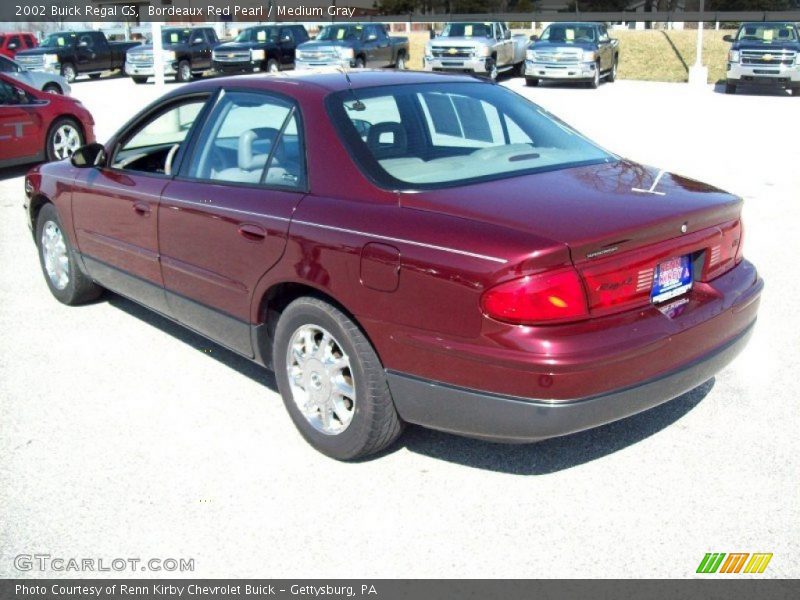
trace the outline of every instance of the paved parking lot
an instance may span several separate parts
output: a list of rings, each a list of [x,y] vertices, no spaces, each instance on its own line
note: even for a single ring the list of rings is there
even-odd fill
[[[115,295],[81,309],[62,306],[49,295],[22,212],[22,170],[0,172],[0,507],[0,577],[21,576],[12,563],[17,554],[46,553],[63,558],[194,558],[198,577],[691,577],[705,552],[773,552],[766,577],[800,577],[800,411],[798,405],[800,257],[800,100],[787,96],[721,94],[709,88],[694,93],[684,85],[619,81],[595,91],[576,88],[525,88],[520,79],[506,82],[615,152],[722,186],[745,197],[745,254],[759,266],[767,284],[755,336],[744,354],[708,384],[658,409],[600,429],[536,445],[502,446],[411,428],[394,449],[379,458],[356,464],[340,464],[314,452],[293,429],[270,373]],[[95,115],[101,141],[160,91],[120,78],[74,84],[74,93]]]

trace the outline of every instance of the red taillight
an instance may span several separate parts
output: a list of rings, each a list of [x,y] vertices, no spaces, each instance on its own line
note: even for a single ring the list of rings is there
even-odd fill
[[[743,234],[741,219],[721,226],[722,235],[718,243],[712,244],[708,250],[702,280],[709,281],[725,273],[741,262],[743,255],[742,232]]]
[[[481,304],[484,312],[489,316],[496,319],[517,324],[548,324],[577,320],[588,317],[588,311],[585,293],[581,279],[577,272],[571,268],[566,268],[524,277],[500,284],[486,291],[481,298]]]

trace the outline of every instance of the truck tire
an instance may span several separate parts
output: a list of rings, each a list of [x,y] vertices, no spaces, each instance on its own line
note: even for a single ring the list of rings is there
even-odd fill
[[[366,62],[364,58],[359,56],[355,60],[355,67],[353,68],[360,69],[366,68]]]
[[[406,63],[406,59],[405,55],[401,53],[397,57],[395,65],[395,69],[398,70],[406,70],[407,66]]]
[[[135,84],[143,84],[147,83],[148,79],[147,77],[136,76],[132,76],[132,80],[133,80]]]
[[[588,84],[591,89],[597,89],[600,84],[600,63],[598,62],[595,66],[594,75],[593,79]]]
[[[273,59],[269,59],[264,70],[268,73],[276,73],[280,72],[280,66],[277,60]]]
[[[63,92],[62,88],[56,83],[48,83],[43,87],[42,91],[49,93],[57,94],[61,95]]]
[[[618,59],[615,55],[612,65],[611,69],[607,76],[607,81],[610,83],[616,82],[617,77]]]
[[[35,236],[42,271],[49,289],[56,299],[66,305],[76,305],[88,302],[98,298],[104,290],[82,272],[77,263],[76,255],[64,230],[56,209],[53,204],[47,203],[40,209],[35,226]]]
[[[539,85],[539,79],[534,78],[530,77],[526,77],[525,80],[526,85],[529,86],[534,87]]]
[[[306,441],[323,454],[339,460],[352,460],[381,451],[394,442],[402,432],[403,425],[395,409],[383,367],[373,347],[356,323],[335,306],[317,297],[300,297],[288,305],[280,315],[274,334],[273,361],[278,388],[293,422]]]
[[[190,81],[192,76],[191,66],[189,62],[185,60],[181,60],[178,65],[176,73],[175,78],[177,82],[184,83]]]
[[[61,75],[66,79],[68,83],[73,83],[77,76],[77,72],[75,66],[71,63],[67,62],[62,64],[61,69]]]
[[[725,88],[725,93],[728,94],[735,94],[737,88],[736,84],[728,83],[726,83]]]

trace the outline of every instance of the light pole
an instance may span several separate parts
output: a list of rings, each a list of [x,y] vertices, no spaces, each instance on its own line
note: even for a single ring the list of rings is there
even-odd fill
[[[702,20],[698,22],[696,46],[696,59],[694,65],[689,70],[689,81],[690,85],[699,87],[707,85],[708,73],[708,69],[702,64],[703,32],[704,24]],[[700,0],[699,10],[701,14],[704,10],[704,0]]]
[[[164,57],[162,35],[162,24],[154,20],[151,24],[151,29],[153,52],[153,58],[154,78],[156,86],[161,87],[165,86],[164,65]]]

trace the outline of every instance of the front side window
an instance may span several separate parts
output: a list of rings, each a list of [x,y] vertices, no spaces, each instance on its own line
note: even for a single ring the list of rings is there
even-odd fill
[[[19,100],[16,90],[16,88],[4,81],[0,81],[0,105],[8,105],[17,104]]]
[[[206,102],[206,98],[198,98],[181,103],[155,116],[136,129],[118,148],[112,162],[113,168],[158,174],[171,174],[175,156],[184,142],[196,119]]]
[[[299,189],[305,186],[304,154],[296,109],[291,103],[273,96],[250,92],[230,92],[224,94],[210,116],[200,136],[190,162],[187,174],[191,178],[223,182],[242,183]]]
[[[327,100],[329,110],[344,143],[363,171],[381,186],[390,189],[438,188],[568,167],[610,161],[616,159],[540,108],[505,88],[479,83],[443,83],[372,88],[350,91],[333,94]]]

